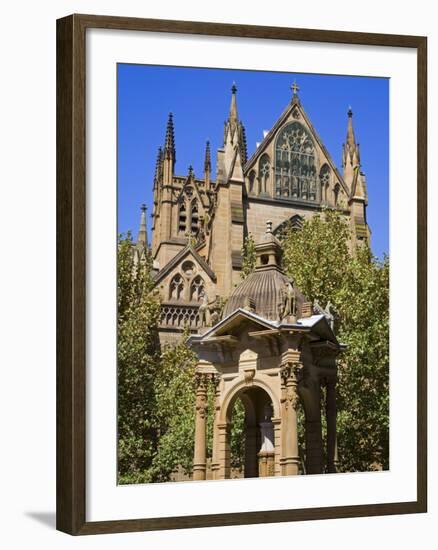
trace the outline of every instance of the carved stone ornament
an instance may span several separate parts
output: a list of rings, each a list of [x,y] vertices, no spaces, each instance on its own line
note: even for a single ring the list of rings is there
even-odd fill
[[[243,371],[245,383],[247,385],[252,385],[253,380],[255,375],[255,368],[251,368],[253,369],[247,369]]]
[[[300,399],[297,390],[296,385],[287,387],[286,394],[286,408],[288,408],[289,404],[296,410],[297,410],[299,403]]]
[[[303,364],[298,362],[292,363],[287,363],[282,366],[280,372],[282,379],[283,384],[287,385],[291,382],[297,384],[302,380],[303,376]]]
[[[200,393],[196,396],[196,411],[199,416],[203,419],[206,417],[207,411],[207,398],[206,394]]]
[[[195,373],[195,383],[197,390],[197,392],[206,392],[208,387],[208,384],[210,380],[212,375],[208,373],[202,373],[199,372]]]

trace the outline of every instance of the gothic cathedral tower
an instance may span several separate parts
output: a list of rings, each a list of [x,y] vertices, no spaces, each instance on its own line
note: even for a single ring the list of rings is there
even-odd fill
[[[165,341],[174,341],[187,325],[194,331],[199,328],[200,316],[205,320],[204,311],[209,310],[213,323],[220,315],[220,305],[230,294],[240,280],[242,248],[245,236],[251,234],[257,243],[262,237],[268,220],[272,221],[274,234],[280,234],[284,227],[291,223],[298,229],[303,221],[319,212],[325,207],[337,209],[349,221],[352,232],[352,250],[362,241],[369,242],[370,233],[366,220],[367,194],[365,176],[361,170],[359,147],[354,135],[352,110],[348,111],[347,137],[343,149],[341,175],[304,110],[298,95],[298,88],[294,83],[291,100],[270,131],[266,132],[262,141],[248,159],[245,129],[239,118],[236,99],[237,89],[234,83],[231,89],[231,104],[224,128],[223,145],[217,150],[216,165],[216,178],[212,179],[212,170],[210,143],[206,142],[203,177],[197,177],[190,165],[185,176],[175,172],[176,160],[175,132],[173,116],[169,114],[163,147],[159,147],[153,184],[152,249],[156,284],[162,299],[161,338]]]

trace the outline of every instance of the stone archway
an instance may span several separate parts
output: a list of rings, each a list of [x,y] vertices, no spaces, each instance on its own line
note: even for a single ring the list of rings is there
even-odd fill
[[[271,398],[265,390],[257,386],[240,388],[229,402],[225,414],[226,422],[230,427],[225,431],[226,437],[225,446],[229,449],[233,422],[232,412],[237,399],[241,400],[245,411],[244,430],[244,465],[243,472],[245,478],[264,477],[274,474],[275,447],[274,436],[274,425],[272,421],[273,411],[273,404]],[[231,452],[223,456],[226,462],[223,466],[227,477],[229,477],[231,470],[230,460]]]
[[[267,388],[255,382],[249,386],[238,384],[224,398],[214,436],[217,442],[215,459],[218,478],[225,479],[230,478],[231,470],[231,432],[233,419],[232,414],[236,401],[240,399],[244,407],[245,412],[244,433],[245,438],[243,468],[244,478],[275,476],[276,448],[276,428],[279,427],[274,416],[274,411],[278,413],[278,404]]]

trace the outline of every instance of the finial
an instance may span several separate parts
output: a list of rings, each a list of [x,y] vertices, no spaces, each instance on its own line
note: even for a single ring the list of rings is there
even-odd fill
[[[137,241],[137,247],[142,249],[148,246],[147,230],[146,223],[146,214],[147,206],[143,203],[141,206],[141,211],[140,224],[138,236]]]
[[[190,164],[188,168],[188,174],[189,176],[193,176],[193,166]]]
[[[234,80],[231,88],[232,95],[233,93],[234,95],[237,91],[237,88],[235,83]]]
[[[350,119],[353,115],[353,112],[351,106],[352,105],[349,105],[348,110],[348,116]]]
[[[205,158],[204,163],[204,170],[206,171],[210,171],[211,169],[211,157],[210,146],[210,142],[208,139],[206,142]]]
[[[168,157],[171,152],[175,158],[175,145],[174,134],[173,115],[171,111],[168,116],[168,120],[166,128],[165,145],[164,147],[165,151],[165,155]]]
[[[266,223],[266,233],[272,233],[272,221],[270,220],[269,219]]]
[[[300,90],[299,86],[296,84],[296,80],[294,80],[293,85],[292,83],[291,89],[293,93],[293,97],[296,97],[298,95],[298,91]]]

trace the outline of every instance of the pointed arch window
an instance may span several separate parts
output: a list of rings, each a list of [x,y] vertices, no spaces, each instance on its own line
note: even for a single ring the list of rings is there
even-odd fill
[[[296,214],[284,221],[275,228],[273,232],[275,236],[281,239],[283,238],[289,229],[296,230],[301,230],[303,226],[304,222],[304,218],[298,214]]]
[[[184,282],[182,277],[180,274],[176,274],[172,279],[169,286],[169,298],[173,300],[178,300],[182,299],[182,295],[184,290]]]
[[[260,192],[263,193],[269,193],[269,187],[271,171],[271,164],[269,156],[265,153],[261,158],[259,164],[259,170]]]
[[[249,175],[249,193],[255,193],[255,183],[256,175],[254,171],[255,170],[252,170]]]
[[[315,148],[313,141],[308,131],[298,122],[293,122],[282,129],[277,137],[275,151],[275,197],[292,200],[297,199],[315,202],[317,199],[317,167]]]
[[[336,183],[335,187],[334,188],[333,195],[334,193],[334,206],[338,206],[339,195],[340,189],[339,183]]]
[[[326,202],[327,200],[327,190],[329,186],[330,182],[330,169],[328,165],[324,164],[320,171],[319,179],[320,181],[321,196],[321,200]]]
[[[205,286],[204,287],[204,282],[201,276],[198,275],[192,282],[191,284],[190,291],[190,300],[198,302],[201,301],[202,296]]]
[[[179,209],[179,231],[184,233],[186,232],[187,224],[187,215],[186,206],[183,200],[180,204]]]
[[[196,200],[193,200],[191,204],[191,210],[190,214],[191,224],[190,228],[192,234],[196,234],[198,232],[199,226],[199,218],[198,205]]]

